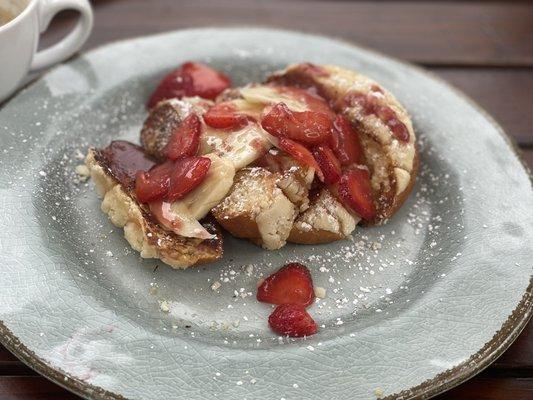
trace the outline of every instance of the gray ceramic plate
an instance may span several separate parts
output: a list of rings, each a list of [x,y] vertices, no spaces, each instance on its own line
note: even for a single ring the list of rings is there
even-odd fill
[[[531,289],[533,228],[531,179],[500,128],[476,106],[446,84],[413,67],[339,41],[292,32],[239,28],[182,31],[116,43],[90,52],[49,72],[0,109],[0,216],[2,227],[0,234],[0,315],[3,344],[35,369],[82,396],[98,398],[189,399],[241,398],[254,399],[365,399],[386,396],[406,398],[431,396],[463,381],[493,361],[519,333],[531,314]],[[164,72],[187,59],[204,61],[230,74],[236,84],[260,80],[268,73],[291,62],[333,63],[358,70],[376,79],[398,96],[412,114],[420,140],[422,169],[412,197],[386,226],[356,231],[352,240],[321,246],[289,246],[277,252],[266,252],[246,242],[228,238],[222,262],[178,272],[152,261],[140,259],[103,215],[90,183],[79,182],[74,171],[89,145],[104,145],[114,138],[137,139],[147,97]],[[277,339],[266,326],[269,307],[254,300],[256,281],[289,260],[301,260],[311,268],[316,284],[327,289],[327,297],[310,308],[322,328],[318,334],[306,340]],[[223,284],[217,293],[210,288],[216,280]]]

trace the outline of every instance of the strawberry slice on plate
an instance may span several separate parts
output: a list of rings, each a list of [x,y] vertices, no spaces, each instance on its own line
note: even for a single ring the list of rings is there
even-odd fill
[[[189,157],[175,161],[169,160],[162,164],[157,165],[147,172],[139,171],[136,176],[135,187],[136,198],[143,203],[148,203],[163,199],[169,202],[175,201],[182,197],[195,188],[204,180],[211,163],[211,159],[204,157]]]
[[[268,113],[262,118],[261,123],[262,127],[269,133],[277,137],[284,137],[311,145],[315,145],[325,142],[330,138],[332,127],[332,120],[326,113],[313,111],[306,111],[296,112],[289,109],[285,103],[278,103],[272,107]]]
[[[201,131],[201,123],[199,117],[195,114],[189,114],[183,121],[177,130],[173,133],[163,151],[166,157],[173,160],[196,155],[198,150]]]
[[[168,202],[172,202],[181,198],[198,186],[205,179],[211,164],[211,159],[204,157],[191,157],[183,159],[177,160],[174,165],[174,169],[170,178],[170,183],[168,192],[165,197]]]
[[[259,286],[257,294],[257,300],[263,302],[274,304],[284,304],[291,303],[298,304],[304,307],[311,305],[314,301],[315,297],[311,275],[308,269],[304,265],[297,263],[289,263],[270,276]]]
[[[346,117],[342,115],[338,115],[335,120],[330,143],[332,149],[340,162],[344,166],[361,162],[363,153],[359,138],[359,134]]]
[[[273,331],[281,335],[292,337],[299,337],[310,336],[318,332],[317,324],[310,315],[309,315],[304,307],[298,304],[283,304],[276,307],[276,308],[269,318],[269,325]]]
[[[306,147],[299,143],[289,139],[283,137],[278,139],[275,144],[279,149],[287,153],[300,163],[306,165],[315,169],[315,171],[321,180],[325,179],[319,165],[313,156],[313,155]]]
[[[239,113],[235,106],[229,103],[220,103],[211,108],[203,115],[204,121],[207,125],[216,129],[230,130],[237,130],[248,124],[249,119],[246,115]]]
[[[376,211],[372,191],[370,179],[370,175],[367,169],[359,168],[354,168],[344,172],[339,182],[338,189],[338,195],[343,204],[350,208],[362,218],[366,220],[372,220],[376,215]]]
[[[151,109],[160,101],[173,98],[180,98],[186,96],[197,96],[208,99],[215,99],[220,93],[231,85],[230,79],[225,75],[209,67],[199,63],[193,62],[187,62],[182,65],[165,76],[151,96],[147,104],[147,108]]]
[[[135,193],[139,202],[146,203],[163,198],[167,194],[170,184],[170,177],[174,168],[174,162],[170,161],[155,166],[148,171],[138,171],[136,175],[135,184]]]
[[[341,165],[339,161],[329,146],[325,145],[319,145],[313,149],[313,154],[315,159],[320,167],[321,170],[324,177],[324,182],[327,184],[333,184],[339,181],[342,173],[341,169]]]

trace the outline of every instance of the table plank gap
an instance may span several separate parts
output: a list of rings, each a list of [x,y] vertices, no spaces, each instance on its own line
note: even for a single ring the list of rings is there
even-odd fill
[[[172,30],[205,26],[258,25],[305,31],[341,38],[412,62],[433,64],[480,65],[512,65],[533,66],[533,40],[525,40],[531,33],[531,22],[533,18],[533,6],[519,2],[481,2],[459,1],[449,2],[385,1],[376,2],[318,1],[310,3],[301,1],[221,0],[198,0],[191,2],[168,0],[151,1],[139,0],[116,0],[112,1],[93,1],[95,8],[95,28],[85,48],[90,48],[114,40]],[[50,29],[43,43],[48,45],[58,40],[72,24],[72,14],[63,14]]]

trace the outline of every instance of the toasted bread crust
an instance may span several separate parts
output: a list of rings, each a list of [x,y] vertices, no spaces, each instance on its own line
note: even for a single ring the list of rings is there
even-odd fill
[[[361,139],[365,157],[372,176],[371,180],[377,212],[376,219],[364,222],[369,225],[382,223],[392,216],[404,202],[413,187],[418,168],[418,151],[416,145],[416,140],[411,121],[407,112],[391,93],[382,88],[374,81],[353,71],[334,66],[316,66],[309,64],[296,64],[270,76],[267,81],[274,84],[291,85],[307,88],[313,88],[330,103],[335,112],[344,114],[362,135]],[[356,92],[365,95],[378,87],[378,102],[392,109],[396,114],[399,120],[406,126],[409,133],[409,139],[406,143],[396,139],[388,127],[373,115],[365,115],[359,107],[347,105],[345,101],[347,93]]]
[[[278,174],[270,172],[263,167],[243,168],[236,174],[234,183],[227,197],[211,211],[213,215],[222,227],[237,237],[249,239],[253,242],[271,250],[282,247],[285,243],[297,214],[297,208],[283,193],[277,186]]]
[[[143,125],[140,135],[141,144],[147,153],[161,160],[165,158],[163,151],[171,136],[179,127],[184,119],[192,112],[203,114],[213,103],[208,100],[197,98],[185,98],[180,100],[176,99],[171,99],[159,102],[150,112]]]
[[[164,228],[154,220],[152,215],[144,205],[138,203],[131,191],[124,187],[111,175],[103,157],[99,157],[98,151],[90,148],[85,162],[90,171],[91,177],[99,193],[103,198],[101,207],[103,212],[107,214],[113,224],[124,229],[125,238],[134,249],[139,252],[142,258],[157,258],[176,269],[184,269],[196,264],[211,262],[222,256],[222,235],[216,223],[209,221],[203,222],[203,226],[211,233],[215,235],[215,239],[205,240],[182,237]]]

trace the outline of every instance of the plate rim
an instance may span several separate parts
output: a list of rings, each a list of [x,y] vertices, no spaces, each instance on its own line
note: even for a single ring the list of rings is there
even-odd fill
[[[472,378],[486,368],[506,351],[517,338],[533,317],[533,273],[527,287],[520,301],[499,329],[483,347],[464,361],[411,388],[382,397],[383,400],[402,399],[427,399],[449,390]],[[209,25],[192,28],[170,30],[151,34],[134,36],[104,43],[87,50],[78,53],[64,62],[56,65],[22,87],[0,104],[0,111],[24,90],[30,88],[65,63],[69,63],[106,47],[123,43],[181,32],[191,32],[209,29],[234,30],[259,29],[272,32],[304,35],[312,38],[333,40],[356,49],[361,49],[378,56],[395,62],[439,82],[464,100],[490,123],[507,143],[520,162],[533,186],[533,173],[526,163],[521,150],[514,139],[503,128],[481,105],[447,81],[430,71],[411,63],[358,44],[349,40],[330,35],[316,34],[306,31],[284,29],[266,25],[228,24],[230,25]],[[99,400],[122,400],[127,398],[121,395],[86,382],[56,367],[50,365],[31,350],[0,320],[0,343],[22,362],[45,378],[81,397]]]

